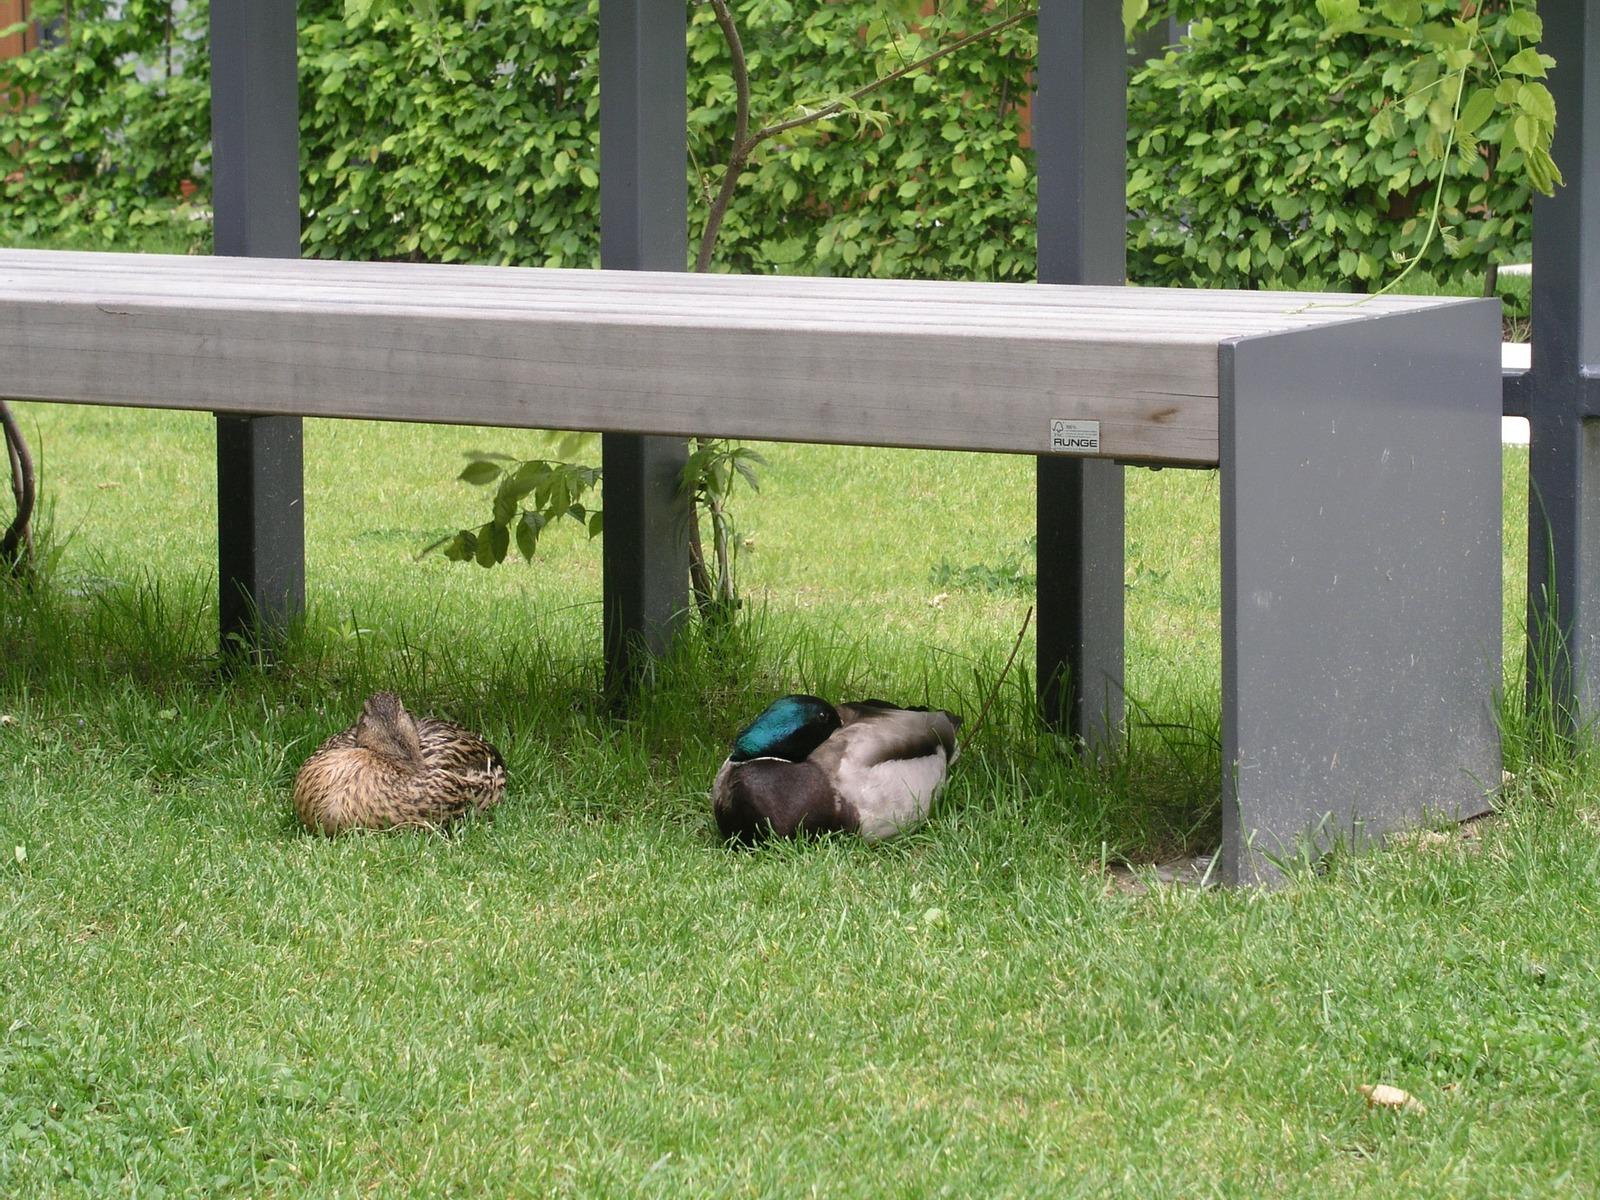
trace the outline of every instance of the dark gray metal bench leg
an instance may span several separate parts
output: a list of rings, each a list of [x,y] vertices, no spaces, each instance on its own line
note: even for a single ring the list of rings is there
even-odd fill
[[[1126,54],[1119,6],[1077,0],[1041,6],[1038,22],[1038,94],[1033,113],[1038,175],[1038,277],[1041,282],[1116,285],[1125,280],[1125,192]],[[1042,713],[1093,746],[1119,732],[1123,718],[1124,606],[1124,484],[1122,467],[1109,461],[1039,458],[1035,480],[1038,577],[1037,678]]]
[[[1500,783],[1499,741],[1493,705],[1501,679],[1501,479],[1498,305],[1486,302],[1449,310],[1238,341],[1221,349],[1223,688],[1223,878],[1230,883],[1271,879],[1274,857],[1364,840],[1435,813],[1459,819],[1486,810],[1486,792]]]
[[[633,687],[650,659],[667,653],[686,613],[688,600],[686,532],[687,516],[678,487],[686,456],[685,444],[679,439],[606,434],[602,439],[605,480],[605,532],[603,540],[604,642],[608,694],[620,697]]]
[[[276,631],[284,630],[304,608],[304,555],[302,421],[293,417],[237,417],[217,416],[219,619],[224,652],[255,651]]]
[[[1123,721],[1124,613],[1124,468],[1107,460],[1037,459],[1036,510],[1038,585],[1037,667],[1040,704],[1045,718],[1084,740],[1088,746],[1103,746],[1116,737]]]
[[[687,266],[687,16],[682,0],[602,0],[600,7],[601,259],[606,268],[681,271]],[[603,438],[605,532],[603,546],[604,633],[607,691],[617,696],[632,688],[648,656],[664,653],[688,608],[687,508],[676,487],[688,454],[683,440],[618,434]]]
[[[209,49],[212,61],[213,191],[215,253],[222,255],[298,258],[299,252],[296,6],[293,0],[212,0]],[[223,651],[258,648],[258,637],[284,628],[304,606],[304,559],[301,420],[293,417],[219,417],[217,427],[219,620]]]
[[[1600,446],[1600,428],[1592,418],[1600,414],[1600,276],[1594,257],[1600,250],[1600,68],[1600,0],[1549,0],[1541,7],[1547,44],[1559,60],[1548,81],[1559,111],[1553,154],[1567,182],[1553,197],[1535,197],[1532,372],[1518,384],[1531,425],[1528,583],[1529,617],[1528,696],[1533,703],[1553,702],[1556,718],[1569,733],[1600,716]]]

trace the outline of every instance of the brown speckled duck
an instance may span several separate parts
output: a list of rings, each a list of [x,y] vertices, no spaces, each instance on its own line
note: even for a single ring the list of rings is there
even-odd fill
[[[483,811],[502,799],[506,776],[503,759],[494,746],[454,724],[431,717],[414,718],[394,692],[375,692],[366,702],[356,724],[331,736],[303,763],[294,783],[293,802],[298,819],[310,830],[331,835],[353,828],[372,829],[443,825],[470,811]]]

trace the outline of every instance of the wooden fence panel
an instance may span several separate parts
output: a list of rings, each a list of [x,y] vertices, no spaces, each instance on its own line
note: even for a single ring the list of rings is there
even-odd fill
[[[35,31],[29,29],[0,38],[0,58],[8,58],[18,56],[34,46],[36,39]],[[5,29],[30,17],[30,0],[0,0],[0,29]]]

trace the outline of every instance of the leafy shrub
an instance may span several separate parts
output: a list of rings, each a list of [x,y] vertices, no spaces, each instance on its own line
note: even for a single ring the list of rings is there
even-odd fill
[[[307,254],[326,257],[591,266],[598,262],[597,0],[496,0],[460,5],[353,5],[368,18],[348,21],[345,0],[301,0],[299,14],[304,241]],[[764,147],[746,171],[722,235],[719,266],[729,270],[1023,278],[1032,274],[1032,176],[1020,141],[1034,37],[1023,25],[871,98],[886,118],[857,131],[853,118],[826,122]],[[204,186],[210,162],[205,0],[128,0],[117,16],[108,0],[77,0],[55,43],[0,65],[0,90],[39,97],[36,106],[0,113],[6,237],[115,236],[123,223],[161,220],[187,177]],[[790,116],[797,103],[846,92],[994,18],[981,2],[950,0],[917,31],[896,38],[879,0],[797,5],[781,0],[744,0],[736,6],[749,54],[757,120]],[[691,229],[697,228],[731,131],[733,95],[726,45],[704,5],[698,5],[690,33]],[[48,24],[60,22],[63,0],[41,0],[34,12]]]
[[[419,19],[409,6],[374,6],[370,20],[351,29],[340,6],[314,5],[301,27],[307,250],[338,257],[453,259],[559,266],[598,264],[597,6],[595,0],[505,0],[476,6],[475,18]],[[859,133],[841,118],[764,148],[746,171],[722,234],[718,266],[728,270],[1024,278],[1032,273],[1032,181],[1018,144],[1034,35],[1020,28],[873,97],[888,119]],[[980,3],[950,2],[918,32],[892,41],[880,0],[848,0],[822,5],[746,0],[736,6],[750,65],[756,121],[790,115],[796,103],[842,94],[993,18]],[[696,5],[690,37],[691,230],[698,229],[732,129],[734,93],[726,45],[705,5]]]
[[[1488,262],[1525,260],[1530,252],[1530,197],[1509,112],[1496,112],[1452,148],[1447,140],[1457,93],[1434,54],[1420,54],[1390,31],[1332,31],[1318,7],[1301,0],[1209,0],[1204,4],[1165,5],[1193,19],[1180,51],[1171,51],[1136,74],[1130,92],[1130,274],[1144,282],[1179,285],[1370,290],[1424,247],[1441,163],[1446,171],[1440,214],[1445,234],[1430,244],[1419,268],[1442,282],[1482,273]],[[1497,62],[1507,69],[1521,46],[1518,21],[1484,19],[1486,41]],[[1411,8],[1445,38],[1463,9],[1457,0],[1422,0],[1390,7]],[[1523,2],[1521,22],[1530,21],[1532,4]],[[1544,73],[1535,54],[1528,74]]]
[[[757,152],[724,227],[721,263],[736,271],[997,279],[1033,277],[1035,184],[1020,111],[1029,97],[1037,39],[1026,22],[873,95],[866,103],[886,118],[857,130],[851,118],[831,120]],[[883,0],[798,5],[767,0],[748,0],[735,6],[750,63],[755,121],[790,115],[796,102],[817,104],[860,87],[996,20],[1000,13],[988,4],[947,0],[912,33],[887,23]],[[704,169],[721,158],[732,123],[733,93],[724,44],[706,12],[697,9],[690,56],[692,159]]]
[[[314,256],[590,266],[598,262],[597,0],[467,0],[459,5],[300,0],[302,200],[306,252]],[[1208,0],[1183,50],[1137,73],[1130,92],[1130,276],[1139,283],[1369,288],[1423,243],[1438,155],[1429,108],[1439,68],[1396,39],[1355,31],[1332,36],[1316,7],[1293,0]],[[720,270],[1021,279],[1032,277],[1034,185],[1022,114],[1036,43],[1026,23],[873,95],[867,114],[838,118],[763,146],[744,173],[720,241]],[[117,239],[125,226],[166,220],[189,178],[205,193],[209,159],[205,0],[124,0],[75,0],[65,24],[63,0],[38,0],[34,13],[57,29],[57,41],[0,65],[0,91],[38,97],[31,108],[0,107],[0,237]],[[891,23],[881,0],[741,0],[735,5],[751,63],[755,121],[768,122],[848,91],[995,19],[997,11],[973,0],[945,0],[915,33]],[[1489,166],[1515,167],[1516,148],[1503,149],[1507,118],[1495,116],[1476,132],[1473,154],[1452,153],[1443,207],[1449,235],[1433,244],[1422,268],[1443,281],[1481,272],[1487,261],[1528,255],[1528,188]],[[705,5],[695,5],[690,43],[691,230],[698,229],[732,129],[733,88],[725,45]],[[1510,50],[1503,20],[1487,26],[1502,61]],[[1417,0],[1435,17],[1460,11],[1454,0]],[[1403,96],[1422,95],[1423,121],[1405,120]]]
[[[376,12],[365,22],[346,22],[342,3],[303,3],[299,37],[301,68],[302,198],[305,250],[310,255],[336,258],[500,262],[555,266],[594,266],[598,245],[596,9],[592,0],[479,4],[475,20],[458,15],[424,19],[408,4],[395,13]]]
[[[25,55],[0,62],[0,235],[12,241],[54,238],[106,243],[124,240],[126,227],[166,223],[184,199],[184,180],[201,180],[209,173],[209,63],[204,51],[206,5],[165,0],[72,0],[36,0],[31,13],[48,35],[42,44]]]

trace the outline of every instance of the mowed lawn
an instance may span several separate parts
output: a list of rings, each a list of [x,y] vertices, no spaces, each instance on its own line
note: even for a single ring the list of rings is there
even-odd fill
[[[1593,1196],[1600,1187],[1600,767],[1535,750],[1514,705],[1501,815],[1304,871],[1270,894],[1112,885],[1105,866],[1205,849],[1217,827],[1217,476],[1206,472],[1128,473],[1129,745],[1109,763],[1086,767],[1033,719],[1030,638],[932,823],[885,847],[834,840],[736,854],[717,845],[705,790],[738,725],[783,689],[940,704],[974,716],[1005,662],[1030,601],[1031,460],[814,447],[771,447],[761,493],[738,502],[747,604],[737,637],[662,665],[649,698],[625,721],[599,704],[599,548],[573,527],[548,533],[537,562],[486,570],[415,556],[418,548],[487,512],[484,494],[452,481],[466,449],[538,450],[526,434],[355,423],[307,423],[308,619],[273,669],[218,673],[214,652],[214,466],[208,417],[21,405],[43,467],[55,563],[44,587],[0,600],[0,947],[0,1195],[1183,1196]],[[300,759],[378,686],[480,728],[505,751],[513,783],[500,810],[453,833],[312,839],[292,824],[287,789]],[[1526,455],[1507,451],[1507,678],[1518,679]],[[1404,1087],[1422,1108],[1369,1109],[1358,1085]]]

